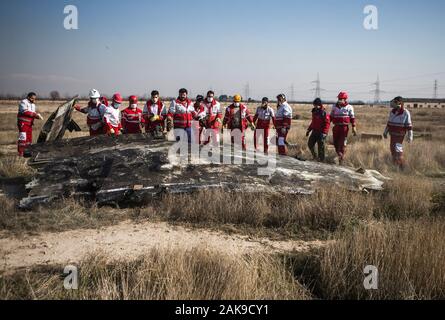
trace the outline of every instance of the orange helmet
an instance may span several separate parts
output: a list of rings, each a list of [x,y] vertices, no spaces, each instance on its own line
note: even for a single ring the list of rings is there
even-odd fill
[[[237,94],[236,94],[233,99],[234,102],[241,102],[242,100],[242,99],[241,95]]]

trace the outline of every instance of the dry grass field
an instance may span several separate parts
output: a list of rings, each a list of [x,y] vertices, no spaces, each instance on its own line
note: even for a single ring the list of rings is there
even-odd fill
[[[166,196],[143,207],[123,209],[97,206],[69,199],[28,212],[17,210],[17,200],[0,195],[0,267],[0,295],[0,299],[283,299],[445,299],[445,134],[445,109],[413,109],[412,114],[415,134],[413,144],[405,144],[407,167],[403,172],[392,165],[387,140],[365,140],[350,136],[345,165],[357,168],[374,169],[391,178],[382,192],[354,193],[340,189],[325,188],[310,196],[226,194],[220,191],[207,191],[185,196]],[[82,246],[81,235],[90,230],[113,233],[121,223],[130,224],[136,230],[138,225],[149,223],[155,230],[162,224],[168,225],[158,233],[175,234],[180,227],[187,239],[198,239],[204,247],[191,245],[181,238],[168,237],[171,245],[157,247],[148,242],[133,242],[139,248],[136,253],[113,254],[105,250],[110,241],[100,242],[80,260],[72,261],[80,268],[80,290],[68,291],[63,288],[63,267],[53,246],[61,243],[69,231],[77,242],[72,246]],[[0,179],[28,179],[34,173],[27,166],[25,160],[16,157],[16,102],[0,101]],[[293,105],[295,119],[289,138],[290,143],[297,145],[290,153],[312,161],[304,135],[311,118],[309,105]],[[355,107],[359,133],[382,134],[386,123],[388,108]],[[36,260],[45,262],[13,268],[6,261],[20,243],[29,243],[26,253],[43,256]],[[366,291],[363,286],[363,268],[372,264],[379,269],[379,289]],[[43,101],[36,105],[46,119],[59,103]],[[75,120],[82,126],[83,132],[67,134],[67,138],[87,134],[84,116],[75,112]],[[127,234],[112,239],[131,247],[132,228]],[[334,146],[328,145],[327,161],[335,165]],[[234,243],[233,252],[220,251],[228,243]],[[43,123],[36,121],[34,140]],[[217,239],[218,245],[214,244],[208,239]],[[253,112],[256,105],[248,105]],[[319,245],[308,245],[316,241]]]

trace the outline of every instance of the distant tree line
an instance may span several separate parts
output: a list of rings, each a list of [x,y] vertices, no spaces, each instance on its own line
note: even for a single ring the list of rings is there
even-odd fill
[[[57,101],[62,100],[66,100],[72,98],[69,94],[61,95],[58,90],[54,90],[49,93],[50,94],[45,94],[43,95],[38,92],[36,92],[38,97],[38,99],[45,100]],[[0,94],[0,100],[21,100],[27,97],[28,92],[22,94],[21,95],[8,93],[4,94]]]

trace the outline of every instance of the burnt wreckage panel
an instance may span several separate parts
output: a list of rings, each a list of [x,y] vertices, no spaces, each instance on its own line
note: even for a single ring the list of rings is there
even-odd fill
[[[58,107],[56,111],[51,114],[51,115],[44,125],[39,135],[37,142],[42,143],[62,139],[66,131],[66,130],[73,131],[81,131],[80,127],[77,124],[72,118],[73,106],[75,104],[77,96]]]
[[[182,165],[171,163],[168,156],[169,149],[173,143],[165,140],[156,140],[145,134],[120,136],[116,138],[105,136],[77,138],[36,145],[31,148],[33,155],[29,163],[38,169],[36,177],[28,184],[29,194],[19,202],[22,208],[30,208],[37,204],[50,202],[60,198],[73,196],[92,200],[100,204],[128,204],[135,205],[142,204],[154,196],[166,193],[188,193],[198,190],[216,188],[232,191],[306,194],[312,193],[320,183],[329,183],[334,186],[344,187],[353,190],[381,190],[384,180],[377,172],[369,171],[360,174],[352,169],[311,162],[304,162],[288,157],[278,157],[276,169],[268,176],[258,176],[259,164],[219,164],[203,163]],[[244,159],[254,155],[248,153],[243,155]]]
[[[29,194],[19,202],[22,209],[29,209],[36,205],[71,196],[95,201],[99,204],[140,205],[145,203],[153,197],[168,193],[189,193],[199,190],[216,188],[229,191],[304,194],[312,194],[320,184],[330,184],[334,187],[341,187],[353,190],[381,190],[385,178],[375,171],[355,172],[353,169],[312,162],[304,162],[288,157],[277,157],[276,168],[266,176],[258,175],[258,168],[266,166],[252,160],[261,156],[248,152],[239,156],[240,164],[212,164],[192,155],[190,159],[192,164],[171,162],[168,156],[170,148],[174,143],[163,139],[156,139],[146,134],[124,135],[117,137],[102,136],[77,138],[66,140],[61,140],[63,133],[71,123],[71,113],[73,100],[63,111],[57,110],[54,119],[64,119],[45,133],[48,141],[31,146],[29,164],[37,169],[37,174],[27,186]],[[250,160],[247,165],[246,159]]]

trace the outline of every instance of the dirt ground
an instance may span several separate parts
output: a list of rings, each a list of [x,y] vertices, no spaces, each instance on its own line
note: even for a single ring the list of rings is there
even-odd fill
[[[275,241],[264,238],[260,238],[238,235],[230,235],[219,232],[202,229],[197,230],[176,226],[172,226],[166,223],[154,223],[146,222],[136,224],[130,221],[126,221],[117,225],[99,229],[75,230],[58,233],[43,233],[36,236],[26,236],[18,238],[6,238],[0,239],[0,270],[7,273],[14,272],[20,268],[32,267],[34,265],[44,265],[78,263],[88,254],[96,252],[101,252],[111,259],[133,260],[153,248],[160,249],[181,249],[188,250],[196,248],[236,255],[259,252],[270,253],[301,252],[320,247],[328,242],[320,241]]]

